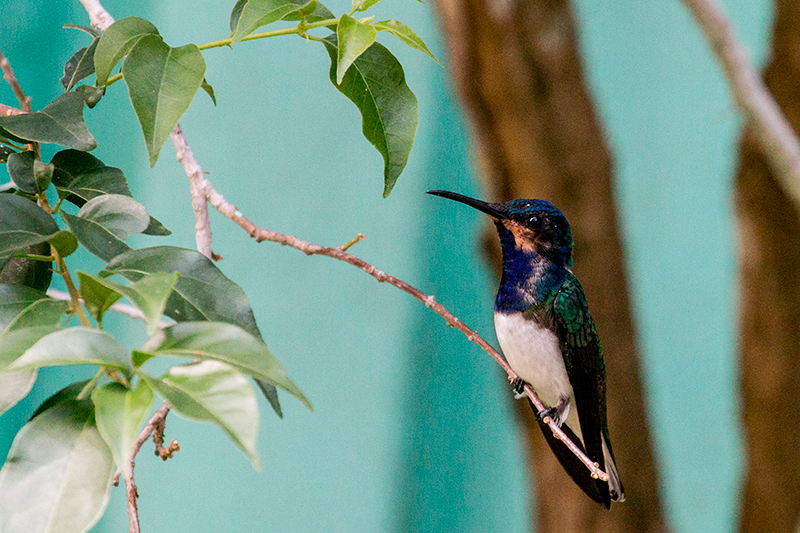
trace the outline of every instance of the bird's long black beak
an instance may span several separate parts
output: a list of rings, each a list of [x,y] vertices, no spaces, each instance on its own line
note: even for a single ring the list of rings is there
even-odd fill
[[[507,218],[507,215],[501,210],[497,204],[489,203],[453,192],[440,190],[431,190],[426,193],[461,202],[487,214],[496,220],[501,220]]]

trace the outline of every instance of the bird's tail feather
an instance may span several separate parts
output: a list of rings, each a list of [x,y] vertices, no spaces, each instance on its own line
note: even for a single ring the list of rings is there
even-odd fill
[[[593,478],[586,467],[561,440],[555,437],[550,427],[541,420],[538,420],[540,427],[547,442],[556,457],[566,472],[579,487],[592,499],[606,508],[610,508],[611,496],[609,492],[609,483]],[[565,423],[560,427],[568,437],[585,453],[582,443],[569,426]],[[530,406],[536,411],[532,404]]]
[[[606,435],[602,435],[602,447],[606,469],[609,479],[608,483],[610,491],[611,501],[624,502],[625,500],[625,494],[624,489],[621,483],[619,474],[614,461],[613,454],[607,440]]]

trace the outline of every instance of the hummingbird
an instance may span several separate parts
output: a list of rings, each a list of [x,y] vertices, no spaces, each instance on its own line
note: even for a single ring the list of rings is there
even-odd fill
[[[503,203],[490,203],[448,191],[434,190],[427,193],[466,204],[490,216],[493,220],[499,235],[502,252],[502,274],[495,304],[494,319],[497,338],[506,359],[518,377],[512,384],[518,398],[523,396],[525,382],[531,385],[547,408],[537,413],[537,420],[549,445],[563,467],[573,480],[588,496],[608,509],[611,501],[622,502],[626,498],[613,455],[607,423],[605,366],[598,334],[581,285],[572,271],[573,242],[570,225],[561,211],[548,201],[536,199],[518,199]],[[608,476],[608,482],[592,478],[588,470],[562,442],[555,437],[544,422],[545,417],[551,418]]]

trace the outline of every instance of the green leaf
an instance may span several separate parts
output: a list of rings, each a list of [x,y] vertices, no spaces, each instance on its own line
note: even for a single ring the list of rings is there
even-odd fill
[[[155,357],[155,355],[144,352],[137,350],[132,350],[132,359],[135,367],[138,368],[151,359]]]
[[[11,370],[17,370],[47,366],[57,366],[91,364],[111,367],[131,372],[133,368],[130,353],[111,335],[103,331],[84,327],[72,327],[49,334],[43,337],[27,350],[6,369]],[[24,331],[34,328],[26,328]]]
[[[27,140],[61,145],[80,150],[88,151],[96,148],[97,143],[86,127],[83,117],[84,98],[75,92],[65,92],[39,112],[23,114],[5,117],[0,117],[0,135],[8,137],[7,132],[15,137]]]
[[[155,217],[150,216],[149,223],[147,227],[142,233],[146,235],[155,236],[167,236],[171,235],[171,231],[166,228],[161,222],[154,218]]]
[[[107,286],[104,281],[84,272],[78,271],[77,273],[80,285],[80,292],[88,309],[99,324],[102,324],[102,318],[104,313],[117,301],[122,297],[122,294]]]
[[[210,259],[196,251],[172,247],[161,246],[137,250],[132,250],[111,260],[104,271],[100,272],[100,276],[109,276],[116,273],[121,274],[131,281],[137,281],[145,273],[167,272],[180,272],[181,276],[172,294],[168,300],[164,313],[178,322],[206,320],[233,323],[261,340],[261,335],[256,323],[248,298],[242,289],[235,283],[227,278]],[[268,383],[258,383],[276,412],[282,415],[274,386]]]
[[[8,168],[9,175],[15,184],[23,191],[29,194],[36,194],[47,189],[51,182],[54,167],[51,163],[46,164],[37,159],[34,151],[27,151],[19,153],[12,153],[9,155]]]
[[[129,52],[122,66],[122,72],[128,87],[129,95],[143,130],[151,168],[155,165],[160,152],[170,133],[190,104],[202,83],[206,66],[202,54],[196,45],[190,44],[177,48],[171,48],[157,35],[142,36]]]
[[[120,169],[107,166],[100,160],[85,152],[69,149],[60,151],[53,156],[51,162],[54,166],[53,183],[62,195],[67,194],[67,200],[80,207],[87,201],[99,196],[110,194],[117,194],[132,197],[126,178]]]
[[[53,274],[51,262],[34,260],[21,257],[10,258],[10,254],[4,258],[0,255],[0,284],[17,285],[23,285],[45,293],[49,289]],[[25,247],[23,251],[29,254],[46,256],[51,253],[50,245],[46,242]]]
[[[377,33],[375,29],[370,25],[361,23],[347,14],[343,14],[340,19],[337,28],[338,48],[336,78],[336,85],[341,84],[344,76],[347,71],[356,59],[370,47],[374,43]]]
[[[402,67],[395,57],[384,47],[376,42],[359,56],[345,75],[341,84],[336,83],[338,44],[335,36],[330,36],[322,40],[331,59],[330,79],[338,89],[358,107],[362,115],[362,131],[365,137],[384,157],[384,197],[388,196],[406,165],[414,140],[418,123],[418,106],[417,99],[406,84]]]
[[[93,74],[95,70],[94,63],[94,55],[100,37],[95,37],[89,47],[82,48],[73,55],[67,62],[64,67],[64,75],[60,80],[66,91],[70,90],[80,81]]]
[[[39,191],[43,191],[47,189],[51,183],[54,167],[51,162],[46,164],[39,160],[34,160],[34,172],[36,189]]]
[[[33,302],[29,305],[12,320],[2,332],[5,335],[17,330],[33,327],[44,326],[50,326],[55,327],[59,325],[64,315],[68,310],[70,306],[70,301],[58,300],[47,298],[43,298]]]
[[[209,96],[211,98],[215,108],[217,104],[213,87],[209,84],[207,82],[205,78],[204,78],[202,82],[201,87]]]
[[[49,263],[28,260],[23,257],[11,259],[11,255],[16,252],[46,255],[50,253],[50,246],[45,242],[58,235],[59,229],[53,220],[35,203],[23,197],[9,194],[1,194],[0,199],[0,283],[26,285],[44,291],[49,286],[52,276]]]
[[[73,253],[77,248],[78,242],[75,236],[70,231],[61,230],[47,240],[59,253],[63,258]]]
[[[236,4],[232,10],[229,20],[229,25],[231,32],[235,32],[239,22],[243,8],[247,4],[249,0],[237,0]]]
[[[176,284],[180,273],[173,273],[158,273],[145,276],[129,286],[122,285],[111,280],[102,279],[83,273],[81,279],[90,279],[128,298],[144,315],[147,326],[148,335],[153,335],[158,329],[166,304],[167,300]]]
[[[93,409],[90,402],[73,400],[62,402],[45,411],[23,427],[15,438],[0,474],[0,529],[5,533],[30,533],[50,531],[69,532],[87,531],[100,519],[108,503],[113,471],[113,456],[95,426]]]
[[[95,107],[97,103],[101,100],[105,93],[105,87],[99,87],[83,84],[75,88],[75,92],[81,95],[87,107],[91,109]]]
[[[129,246],[119,239],[108,230],[96,222],[79,217],[71,215],[61,210],[59,213],[71,231],[82,245],[93,254],[106,262],[117,256],[130,250]]]
[[[378,31],[382,31],[389,32],[409,46],[428,55],[441,66],[439,61],[430,51],[422,39],[416,33],[403,23],[396,20],[385,20],[371,24]]]
[[[106,85],[112,71],[117,64],[143,36],[153,34],[158,36],[158,30],[153,24],[146,20],[136,17],[128,17],[117,21],[104,31],[94,55],[97,87]]]
[[[52,262],[17,257],[13,258],[9,255],[4,258],[0,256],[0,284],[17,285],[25,285],[42,292],[47,291],[53,278]],[[50,255],[50,245],[45,241],[38,244],[33,244],[22,249],[23,253],[43,256]]]
[[[54,167],[53,182],[61,195],[66,197],[67,201],[81,207],[88,201],[99,196],[110,194],[115,194],[132,197],[126,178],[120,169],[113,167],[107,166],[100,160],[85,152],[67,149],[56,153],[52,160]],[[143,234],[164,236],[172,234],[156,218],[151,217],[148,225]]]
[[[257,451],[257,441],[260,418],[257,401],[252,388],[244,376],[227,365],[216,361],[204,361],[199,363],[173,367],[159,380],[145,378],[158,393],[169,402],[173,410],[183,417],[203,422],[210,422],[220,427],[251,461],[256,470],[260,470],[260,463]]]
[[[311,405],[300,390],[286,375],[281,365],[272,355],[262,341],[237,326],[219,322],[186,322],[176,324],[161,330],[147,342],[141,351],[154,354],[222,361],[256,378],[282,388],[299,399],[311,410]]]
[[[291,12],[285,16],[284,16],[282,20],[291,21],[298,21],[302,18],[308,23],[318,22],[324,20],[330,20],[336,18],[330,10],[322,4],[313,0],[303,4],[297,3],[302,6],[299,10]],[[335,31],[336,27],[335,22],[333,25],[327,26],[331,31]]]
[[[142,381],[136,389],[130,390],[118,383],[113,382],[93,390],[91,397],[96,409],[95,417],[98,430],[113,454],[114,461],[121,470],[126,478],[130,477],[131,471],[130,464],[131,452],[137,438],[141,426],[145,420],[153,400],[153,393],[150,387],[146,382]]]
[[[53,218],[35,203],[19,196],[13,195],[0,195],[0,256],[4,255],[27,246],[46,241],[60,231]]]
[[[4,413],[28,395],[32,388],[36,380],[38,373],[36,369],[28,369],[16,372],[0,373],[0,414]]]
[[[37,301],[48,298],[44,293],[33,289],[23,285],[10,285],[0,284],[0,332],[4,331],[7,326],[21,313],[32,304]]]
[[[292,12],[299,11],[302,6],[292,0],[249,0],[241,5],[238,1],[231,14],[230,24],[232,31],[231,41],[234,45],[258,28],[281,20]]]
[[[7,325],[0,338],[0,369],[13,361],[43,336],[55,331],[63,316],[69,306],[69,302],[53,300],[48,298],[42,298],[31,303]],[[26,396],[32,388],[37,376],[37,370],[34,368],[0,374],[0,414],[5,412]]]
[[[248,299],[242,288],[226,277],[212,261],[197,251],[167,246],[160,246],[129,251],[111,260],[100,275],[105,277],[115,274],[120,274],[131,281],[138,281],[147,274],[180,272],[180,276],[173,292],[167,302],[165,314],[179,322],[204,320],[226,322],[238,325],[253,335],[261,337]]]
[[[352,7],[354,11],[364,11],[368,9],[379,2],[381,0],[352,0]]]
[[[0,335],[0,371],[4,371],[7,367],[18,359],[30,348],[35,345],[38,341],[44,337],[60,330],[59,328],[52,326],[36,326],[16,330]]]
[[[78,213],[78,217],[95,222],[105,228],[120,240],[126,240],[130,235],[141,233],[149,224],[149,216],[144,206],[132,198],[122,195],[103,195],[94,198],[86,203]]]
[[[34,171],[35,152],[31,151],[17,153],[11,153],[8,158],[7,169],[10,177],[19,189],[29,194],[36,194],[38,191]]]

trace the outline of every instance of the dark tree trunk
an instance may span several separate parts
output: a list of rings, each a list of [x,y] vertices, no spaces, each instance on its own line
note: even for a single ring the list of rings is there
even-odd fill
[[[479,0],[436,0],[448,48],[454,84],[471,119],[474,143],[482,170],[495,200],[506,200],[516,197],[545,198],[560,207],[572,224],[575,241],[575,271],[583,285],[602,340],[607,366],[610,433],[628,500],[606,512],[574,486],[550,452],[526,402],[518,403],[526,427],[537,492],[539,531],[663,531],[665,527],[659,500],[657,475],[642,394],[638,361],[612,186],[611,159],[584,80],[576,42],[575,23],[567,0],[519,0],[515,2],[487,2]]]
[[[743,417],[747,450],[747,473],[744,486],[740,531],[795,531],[800,513],[800,328],[800,220],[797,206],[790,201],[779,185],[749,133],[745,133],[741,146],[741,158],[736,190],[740,241],[740,274],[741,290],[740,335]],[[793,0],[778,0],[771,63],[764,74],[767,85],[796,132],[800,129],[800,4]]]

